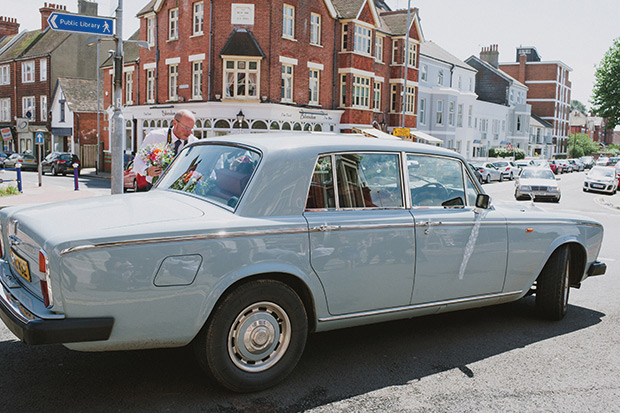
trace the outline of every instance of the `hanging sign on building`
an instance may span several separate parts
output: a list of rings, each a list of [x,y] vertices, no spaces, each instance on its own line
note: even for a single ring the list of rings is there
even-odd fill
[[[410,135],[410,129],[408,128],[394,128],[392,133],[394,136],[405,137],[409,137]]]
[[[114,19],[110,18],[68,14],[53,12],[48,19],[48,23],[52,30],[83,33],[97,35],[110,36],[114,35],[113,30]]]
[[[13,138],[12,133],[10,128],[2,128],[1,130],[0,128],[0,132],[3,140],[10,140]]]

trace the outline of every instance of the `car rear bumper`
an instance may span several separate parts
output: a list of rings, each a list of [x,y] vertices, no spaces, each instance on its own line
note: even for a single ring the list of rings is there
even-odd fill
[[[7,288],[4,284],[0,284],[0,318],[14,335],[27,344],[50,344],[107,340],[110,336],[114,322],[113,317],[91,318],[78,318],[44,319],[32,314],[11,292],[12,288]]]

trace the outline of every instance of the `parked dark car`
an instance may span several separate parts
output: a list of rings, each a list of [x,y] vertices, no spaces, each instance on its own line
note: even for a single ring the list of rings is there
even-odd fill
[[[38,170],[38,163],[36,158],[32,154],[22,153],[15,153],[10,156],[4,161],[4,168],[15,168],[18,163],[22,165],[22,170]]]
[[[476,167],[470,163],[468,163],[468,165],[478,181],[481,185],[483,183],[483,179],[482,175],[479,171],[477,167]]]
[[[74,173],[74,169],[73,165],[74,163],[78,164],[78,176],[81,169],[81,163],[77,155],[69,153],[53,152],[48,155],[45,158],[41,163],[42,167],[42,174],[48,172],[54,175],[70,173]]]
[[[0,152],[0,168],[4,168],[5,166],[5,161],[9,156],[10,155],[4,152]]]

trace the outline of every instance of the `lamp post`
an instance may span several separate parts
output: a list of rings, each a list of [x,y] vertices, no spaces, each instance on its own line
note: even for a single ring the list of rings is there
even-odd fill
[[[237,115],[236,116],[239,130],[243,128],[243,124],[245,117],[245,116],[241,109]]]

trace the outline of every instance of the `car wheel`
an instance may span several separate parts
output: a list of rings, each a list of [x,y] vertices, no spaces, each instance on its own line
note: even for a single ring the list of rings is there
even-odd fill
[[[133,192],[138,192],[138,186],[136,178],[135,180],[134,178],[132,186]]]
[[[508,178],[512,181],[514,178],[512,171],[510,174],[510,178]]]
[[[542,317],[553,320],[559,320],[563,318],[567,311],[570,285],[569,274],[570,264],[570,253],[568,245],[563,245],[554,251],[540,273],[536,282],[536,307],[538,312]]]
[[[499,178],[499,182],[503,182],[503,174],[500,174]]]
[[[490,176],[491,175],[487,174],[485,179],[485,183],[487,183],[487,185],[490,181]]]
[[[217,305],[209,319],[194,341],[194,351],[202,368],[224,387],[237,392],[252,392],[268,388],[283,380],[295,367],[303,352],[308,334],[308,321],[304,305],[296,292],[286,284],[273,280],[256,280],[243,285],[224,296]]]
[[[57,171],[55,166],[53,164],[51,168],[51,173],[53,176],[57,176]]]

